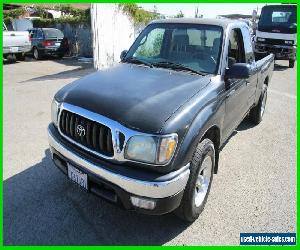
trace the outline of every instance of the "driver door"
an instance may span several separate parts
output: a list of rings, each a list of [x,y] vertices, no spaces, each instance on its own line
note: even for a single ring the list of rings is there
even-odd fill
[[[228,137],[239,124],[248,110],[248,96],[249,98],[248,89],[248,80],[242,79],[225,79],[226,96],[225,105],[225,115],[223,127],[223,132],[225,137]],[[227,68],[229,68],[235,63],[245,63],[245,53],[242,34],[241,30],[238,28],[232,30],[229,37],[228,56]]]

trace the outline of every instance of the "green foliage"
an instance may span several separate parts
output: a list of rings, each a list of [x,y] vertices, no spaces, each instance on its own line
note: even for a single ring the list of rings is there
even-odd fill
[[[35,16],[37,16],[43,18],[48,18],[48,12],[43,8],[39,6],[35,6]]]
[[[34,27],[47,27],[52,26],[58,24],[67,24],[65,23],[74,24],[90,24],[90,9],[82,10],[83,9],[78,9],[66,4],[61,4],[52,8],[58,11],[62,11],[64,14],[62,17],[53,19],[49,17],[48,13],[45,8],[37,5],[35,7],[35,16],[40,17],[32,20]],[[6,25],[10,25],[13,20],[23,15],[27,11],[21,7],[20,9],[8,10],[3,12],[4,16],[4,21]]]
[[[3,15],[4,19],[7,18],[11,18],[13,19],[18,18],[18,17],[23,15],[24,13],[25,15],[26,10],[23,8],[18,8],[20,9],[5,10],[3,11]]]
[[[60,11],[67,15],[78,16],[83,17],[87,17],[87,15],[90,15],[90,11],[89,9],[85,10],[72,7],[71,5],[65,4],[61,4],[57,6],[56,5],[55,10]]]
[[[175,16],[175,18],[183,18],[184,16],[183,12],[180,10]]]
[[[35,27],[48,27],[53,26],[57,24],[90,24],[86,19],[79,16],[76,17],[66,16],[64,17],[63,17],[52,19],[46,18],[34,19],[32,20],[34,28]]]
[[[123,4],[119,4],[119,7],[122,8],[123,11],[131,16],[136,24],[146,24],[153,20],[158,18],[160,16],[156,13],[153,13],[140,8],[134,3],[125,3]]]

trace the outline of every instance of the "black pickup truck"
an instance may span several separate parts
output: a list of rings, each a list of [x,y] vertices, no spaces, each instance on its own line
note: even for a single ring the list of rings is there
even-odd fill
[[[163,214],[175,210],[180,217],[187,221],[195,221],[204,207],[212,184],[213,174],[217,174],[220,149],[235,129],[247,115],[256,124],[260,123],[264,114],[267,97],[267,89],[271,79],[274,65],[274,58],[272,54],[256,62],[248,28],[245,23],[213,19],[168,19],[152,22],[142,31],[128,51],[121,52],[121,62],[114,67],[96,72],[65,86],[57,92],[52,103],[52,121],[48,128],[48,136],[53,160],[56,166],[72,180],[85,189],[113,203],[118,204],[127,209],[149,214]]]

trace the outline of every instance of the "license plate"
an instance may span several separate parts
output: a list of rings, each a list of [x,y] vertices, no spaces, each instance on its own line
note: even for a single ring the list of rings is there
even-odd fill
[[[11,52],[13,53],[18,52],[19,48],[18,50],[18,47],[11,47]]]
[[[87,190],[88,188],[87,174],[84,173],[76,168],[70,164],[68,164],[68,175],[69,179],[76,183],[82,187]]]
[[[60,43],[55,43],[55,46],[60,46]]]

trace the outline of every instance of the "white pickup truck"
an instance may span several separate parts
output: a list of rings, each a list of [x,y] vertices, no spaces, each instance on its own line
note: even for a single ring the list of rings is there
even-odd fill
[[[3,55],[4,59],[8,59],[13,60],[20,59],[24,58],[25,53],[30,51],[31,49],[31,39],[28,31],[8,31],[6,26],[3,22]]]

